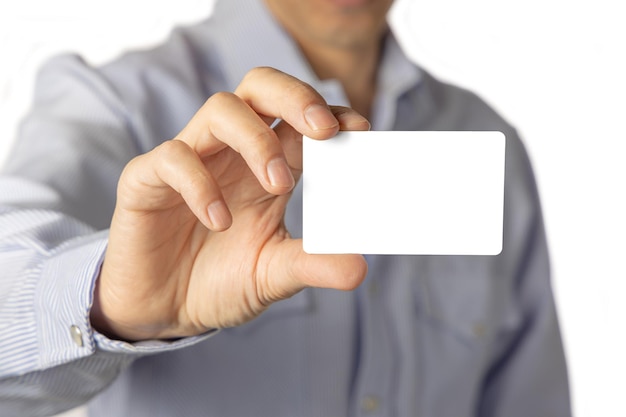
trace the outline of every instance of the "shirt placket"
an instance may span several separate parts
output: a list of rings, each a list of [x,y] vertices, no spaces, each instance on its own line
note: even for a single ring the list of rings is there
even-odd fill
[[[387,323],[389,314],[385,310],[383,293],[384,289],[383,283],[375,276],[369,276],[358,290],[358,294],[361,311],[361,352],[357,369],[351,407],[353,416],[366,417],[384,416],[388,417],[393,415],[392,403],[395,363],[394,363],[392,330]],[[372,256],[365,256],[369,263],[372,260]]]

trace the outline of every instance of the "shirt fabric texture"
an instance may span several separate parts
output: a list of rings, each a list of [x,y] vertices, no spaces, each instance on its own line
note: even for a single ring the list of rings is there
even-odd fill
[[[18,138],[0,178],[0,415],[7,417],[49,415],[89,402],[90,417],[223,416],[414,416],[431,417],[496,416],[570,416],[567,371],[550,282],[549,260],[537,191],[528,157],[515,130],[475,94],[441,82],[409,60],[391,34],[385,45],[371,121],[373,130],[500,130],[507,136],[503,252],[497,256],[367,256],[369,271],[366,280],[355,292],[309,289],[275,305],[247,325],[176,341],[150,341],[132,344],[106,338],[92,329],[88,320],[94,284],[107,246],[107,230],[115,204],[116,183],[127,161],[174,137],[212,93],[234,90],[248,70],[258,66],[272,66],[312,84],[330,104],[348,104],[339,82],[318,80],[296,46],[259,1],[225,0],[218,2],[211,17],[196,25],[175,29],[167,41],[154,49],[132,52],[96,69],[74,54],[53,58],[39,73],[32,110],[22,124]],[[295,238],[301,235],[301,184],[297,185],[284,220]]]

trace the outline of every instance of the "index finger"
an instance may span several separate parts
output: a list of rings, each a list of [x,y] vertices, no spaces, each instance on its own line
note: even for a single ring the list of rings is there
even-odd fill
[[[292,76],[278,70],[267,67],[260,67],[249,71],[234,92],[243,100],[257,113],[263,116],[282,119],[300,133],[318,139],[326,139],[332,137],[339,131],[340,125],[322,96],[308,84]]]

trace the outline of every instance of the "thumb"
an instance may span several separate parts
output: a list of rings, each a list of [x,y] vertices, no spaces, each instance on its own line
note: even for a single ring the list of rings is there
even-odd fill
[[[269,293],[265,295],[267,300],[275,301],[292,296],[304,288],[309,287],[329,288],[341,290],[353,290],[359,286],[366,277],[368,268],[367,263],[362,255],[354,254],[309,254],[303,251],[301,239],[287,239],[278,244],[284,246],[278,250],[272,259],[268,269],[268,278],[277,280],[268,286]]]

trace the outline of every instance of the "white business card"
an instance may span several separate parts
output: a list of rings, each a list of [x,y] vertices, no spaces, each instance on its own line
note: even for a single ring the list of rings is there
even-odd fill
[[[333,138],[323,141],[303,137],[303,247],[307,253],[414,254],[455,255],[497,255],[502,249],[505,156],[505,135],[496,131],[426,131],[360,132],[341,132]]]

